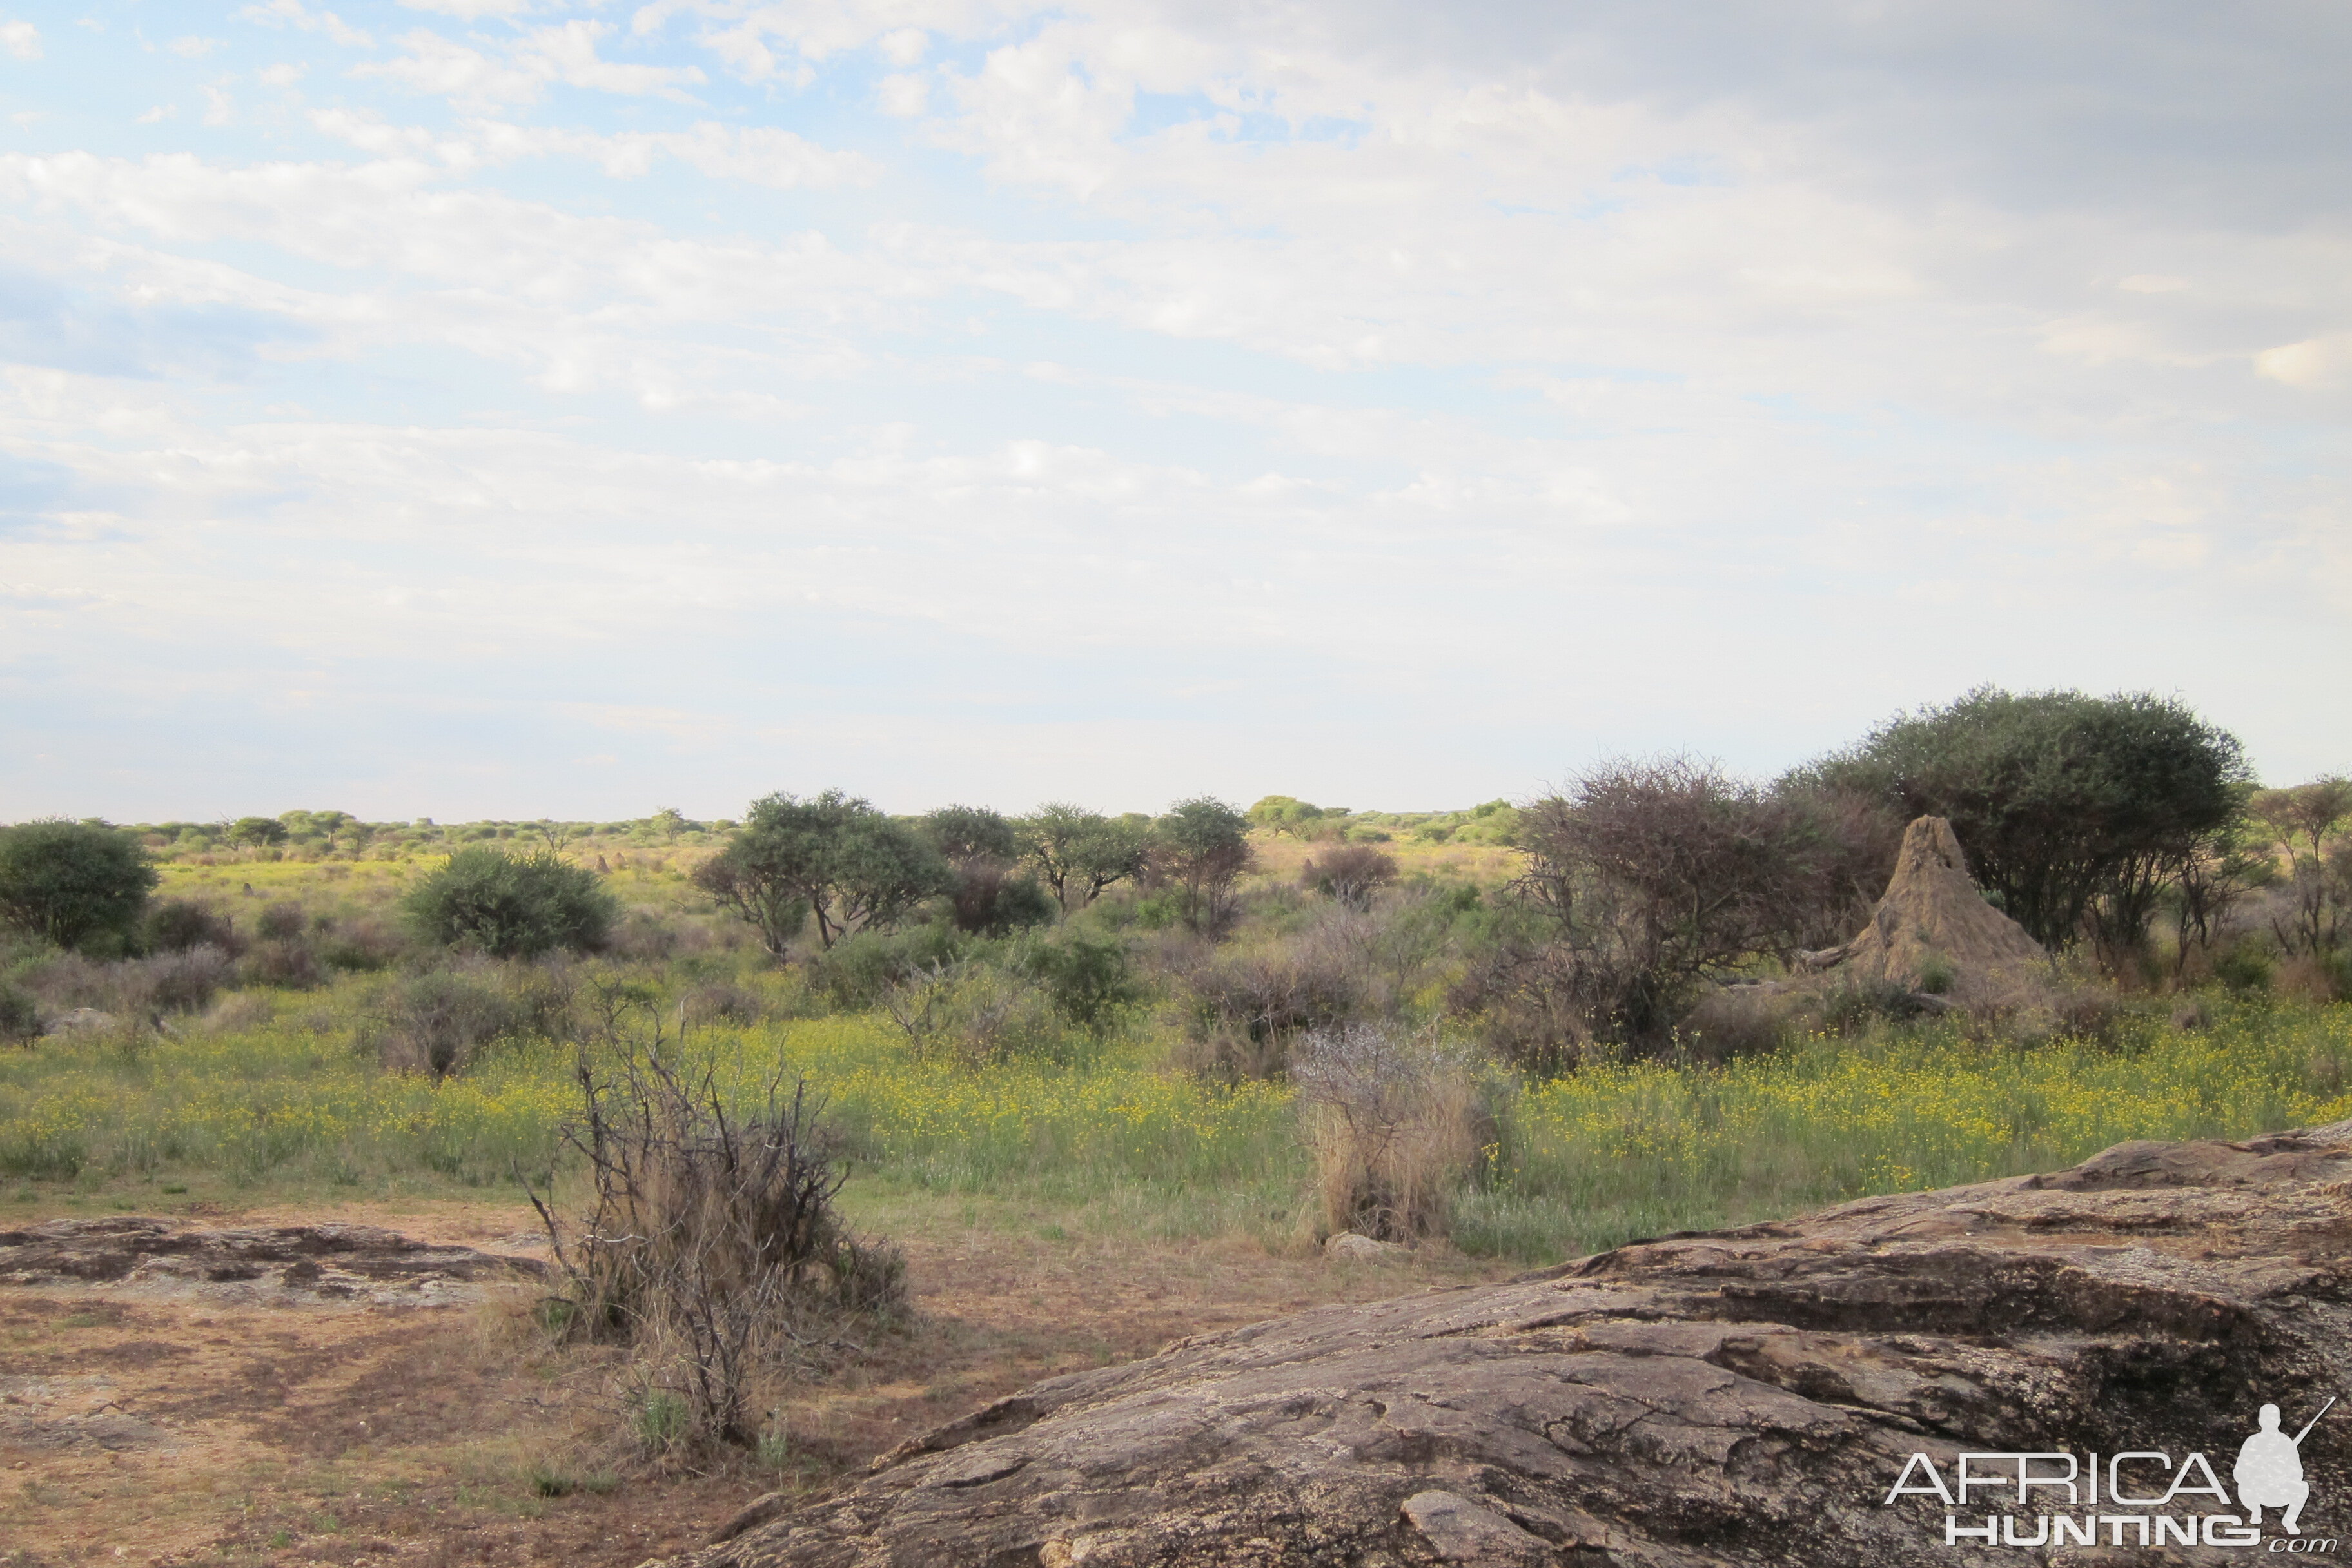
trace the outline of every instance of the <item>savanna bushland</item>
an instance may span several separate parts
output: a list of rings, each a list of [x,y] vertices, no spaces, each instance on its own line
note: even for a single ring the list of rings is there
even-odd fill
[[[1213,1239],[1235,1256],[1329,1269],[1318,1244],[1344,1232],[1471,1270],[1549,1262],[1643,1236],[1782,1215],[1835,1199],[2062,1165],[2123,1139],[2236,1135],[2352,1115],[2352,784],[2335,777],[2263,787],[2226,731],[2174,700],[1985,689],[1906,715],[1778,779],[1746,779],[1691,755],[1602,761],[1533,798],[1426,814],[1196,798],[1124,815],[1053,802],[1016,816],[961,804],[897,816],[843,789],[761,796],[728,821],[372,823],[324,809],[210,823],[29,823],[1,830],[0,1203],[27,1215],[480,1200],[539,1205],[553,1268],[530,1317],[546,1355],[599,1358],[610,1446],[523,1466],[547,1497],[646,1464],[792,1463],[794,1405],[885,1336],[919,1334],[898,1238],[952,1215],[961,1234],[1096,1247],[1094,1268]],[[1948,819],[1986,897],[2052,954],[2037,1005],[1968,1012],[1940,1005],[1933,973],[1903,988],[1805,979],[1804,955],[1844,941],[1869,918],[1908,821]]]

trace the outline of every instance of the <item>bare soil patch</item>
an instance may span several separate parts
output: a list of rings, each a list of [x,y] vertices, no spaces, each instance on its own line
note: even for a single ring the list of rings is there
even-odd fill
[[[792,1449],[775,1468],[748,1461],[718,1475],[639,1474],[590,1450],[613,1429],[608,1365],[593,1353],[551,1348],[529,1326],[530,1285],[490,1285],[482,1300],[418,1307],[251,1289],[243,1295],[135,1281],[0,1286],[0,1564],[20,1568],[101,1561],[172,1565],[219,1563],[629,1565],[698,1544],[749,1497],[780,1488],[819,1489],[929,1426],[1050,1373],[1149,1356],[1173,1339],[1333,1301],[1382,1298],[1508,1271],[1437,1253],[1369,1265],[1273,1256],[1244,1242],[1086,1238],[1014,1211],[950,1212],[944,1205],[889,1227],[908,1256],[918,1321],[849,1347],[786,1410]],[[415,1242],[532,1257],[531,1214],[520,1205],[446,1204],[267,1209],[204,1217],[210,1227],[378,1225]]]

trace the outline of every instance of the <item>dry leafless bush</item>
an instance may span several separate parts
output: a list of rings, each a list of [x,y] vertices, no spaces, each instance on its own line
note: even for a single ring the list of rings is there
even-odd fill
[[[1219,951],[1198,947],[1167,956],[1167,967],[1181,978],[1191,1002],[1185,1038],[1175,1055],[1178,1067],[1224,1081],[1280,1077],[1286,1072],[1292,1041],[1303,1032],[1358,1020],[1397,1017],[1432,979],[1447,952],[1411,899],[1370,912],[1324,905],[1302,930]]]
[[[384,1066],[397,1071],[423,1072],[438,1080],[463,1068],[485,1045],[519,1028],[522,1015],[515,1004],[483,973],[434,968],[404,979],[389,994],[383,1009],[388,1030],[378,1046]]]
[[[1367,1011],[1367,977],[1345,945],[1328,941],[1296,940],[1206,955],[1184,974],[1193,1005],[1179,1064],[1196,1073],[1226,1081],[1279,1077],[1286,1070],[1292,1042],[1302,1031],[1335,1026]]]
[[[1369,910],[1376,889],[1395,880],[1398,873],[1394,858],[1367,845],[1339,844],[1326,849],[1304,864],[1299,878],[1300,884],[1357,910]]]
[[[853,1239],[832,1206],[844,1177],[839,1143],[803,1081],[775,1075],[745,1099],[731,1093],[712,1059],[693,1057],[647,1013],[639,1028],[611,1028],[598,1044],[582,1047],[575,1074],[583,1106],[564,1138],[587,1168],[589,1210],[576,1219],[562,1219],[537,1193],[531,1194],[567,1287],[560,1316],[570,1333],[628,1344],[637,1387],[635,1422],[648,1445],[684,1450],[757,1442],[760,1391],[853,1316],[887,1316],[904,1306],[904,1261],[892,1247]]]
[[[1674,1026],[1712,982],[1731,978],[1759,959],[1786,959],[1810,939],[1851,930],[1852,910],[1884,887],[1885,812],[1833,792],[1777,792],[1731,777],[1717,765],[1682,756],[1608,763],[1582,774],[1564,792],[1524,810],[1517,833],[1528,864],[1513,890],[1545,928],[1540,941],[1508,943],[1456,993],[1455,1006],[1483,1016],[1496,1050],[1525,1067],[1546,1071],[1570,1066],[1596,1043],[1645,1052],[1672,1048]]]
[[[1465,1060],[1428,1036],[1418,1036],[1394,1025],[1358,1023],[1311,1031],[1299,1038],[1291,1054],[1290,1072],[1307,1117],[1325,1225],[1332,1232],[1350,1230],[1381,1240],[1405,1242],[1445,1233],[1454,1191],[1478,1154],[1477,1099]]]

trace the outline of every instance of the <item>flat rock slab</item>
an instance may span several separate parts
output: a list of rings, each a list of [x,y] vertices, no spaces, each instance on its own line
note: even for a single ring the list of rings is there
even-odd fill
[[[2126,1525],[2113,1543],[1990,1549],[1946,1543],[1947,1508],[1931,1495],[1885,1500],[1912,1455],[1926,1453],[1948,1479],[1961,1452],[2206,1454],[2223,1484],[2264,1400],[2282,1405],[2290,1433],[2352,1380],[2352,1123],[2242,1142],[2122,1145],[2066,1172],[1850,1203],[1794,1220],[1642,1242],[1509,1282],[1321,1310],[1175,1343],[1150,1360],[1045,1381],[901,1447],[856,1483],[814,1500],[762,1500],[689,1568],[1285,1568],[1288,1565],[1575,1564],[1578,1568],[2244,1562],[2242,1547],[2141,1548]],[[2306,1538],[2352,1536],[2352,1399],[2304,1441]],[[2003,1511],[2002,1494],[1979,1492],[1958,1523]],[[2235,1511],[2228,1500],[2200,1499],[2175,1511]],[[2273,1510],[2260,1552],[2283,1536]]]
[[[207,1228],[161,1217],[121,1216],[81,1220],[59,1220],[24,1229],[0,1230],[0,1285],[99,1287],[130,1295],[195,1296],[228,1301],[322,1305],[424,1305],[473,1300],[490,1280],[544,1273],[543,1262],[413,1239],[380,1226],[333,1224],[239,1228]]]

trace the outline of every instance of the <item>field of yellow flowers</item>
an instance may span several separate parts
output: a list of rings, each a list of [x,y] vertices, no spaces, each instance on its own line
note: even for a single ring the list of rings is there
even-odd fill
[[[1745,1221],[1870,1193],[1932,1186],[2065,1164],[2124,1138],[2235,1135],[2351,1116],[2352,1006],[2221,1005],[2210,1028],[2184,1030],[2146,1019],[2107,1044],[1984,1045],[1933,1026],[1886,1030],[1868,1039],[1822,1039],[1717,1068],[1650,1064],[1592,1068],[1551,1082],[1488,1081],[1489,1142],[1456,1207],[1455,1241],[1468,1251],[1538,1259],[1577,1254],[1650,1233]],[[499,1047],[446,1082],[384,1070],[328,1009],[289,1007],[240,1026],[52,1038],[0,1054],[0,1188],[21,1199],[62,1188],[131,1205],[193,1188],[415,1195],[515,1186],[517,1173],[547,1173],[573,1097],[569,1049],[540,1042]],[[887,1019],[847,1015],[701,1031],[691,1042],[748,1087],[777,1069],[805,1075],[846,1131],[865,1179],[915,1194],[999,1194],[1069,1207],[1156,1215],[1170,1232],[1301,1226],[1310,1168],[1289,1090],[1278,1085],[1217,1086],[1161,1068],[1163,1044],[1139,1034],[1078,1065],[1020,1064],[976,1069],[912,1056]]]

